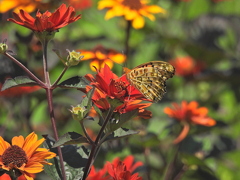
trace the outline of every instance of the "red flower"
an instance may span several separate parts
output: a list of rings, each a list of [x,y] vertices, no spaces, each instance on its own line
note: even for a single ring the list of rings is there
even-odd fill
[[[0,91],[0,96],[9,97],[14,97],[19,96],[33,92],[38,90],[42,87],[38,86],[29,86],[27,87],[14,87],[7,89],[3,91]],[[2,84],[0,82],[0,89],[2,88]]]
[[[107,177],[106,175],[107,171],[107,167],[106,165],[103,167],[104,168],[98,171],[97,172],[94,166],[93,165],[88,176],[86,180],[110,180],[108,175]]]
[[[107,162],[107,164],[108,172],[113,179],[114,180],[142,180],[142,177],[140,177],[139,178],[138,173],[132,174],[134,170],[138,167],[143,165],[142,162],[138,162],[135,164],[133,164],[133,156],[129,156],[125,158],[123,162],[118,159],[120,158],[118,158],[114,160],[113,159],[113,163]]]
[[[85,57],[81,60],[91,60],[90,66],[91,70],[96,71],[96,69],[100,69],[104,67],[105,63],[106,64],[111,68],[113,67],[113,64],[114,62],[120,64],[126,61],[126,56],[121,53],[120,53],[115,50],[111,49],[107,49],[99,45],[92,50],[91,51],[87,50],[77,50]]]
[[[87,180],[142,180],[142,178],[140,177],[138,177],[138,173],[132,174],[137,168],[143,165],[143,163],[139,161],[135,163],[134,162],[134,158],[132,155],[128,155],[123,161],[120,161],[120,158],[115,158],[112,163],[108,162],[104,165],[103,169],[102,169],[98,171],[95,170],[94,166],[92,166],[91,170],[87,178]],[[107,174],[108,172],[109,174],[109,175]]]
[[[171,117],[183,123],[184,126],[182,131],[178,138],[174,140],[174,143],[178,143],[184,139],[189,131],[190,128],[190,124],[193,124],[207,126],[214,126],[216,123],[217,122],[213,119],[207,116],[208,112],[208,110],[206,107],[202,107],[198,108],[198,103],[195,101],[190,102],[189,105],[186,101],[182,101],[181,105],[179,105],[176,103],[174,103],[172,104],[174,108],[165,107],[164,112],[167,114]]]
[[[183,76],[191,76],[197,74],[203,70],[204,68],[204,63],[199,61],[195,61],[192,57],[188,56],[184,57],[179,57],[169,61],[169,63],[173,65],[174,66],[176,71],[176,75]]]
[[[96,87],[96,88],[92,97],[93,102],[101,109],[103,110],[107,110],[111,107],[107,99],[107,97],[113,99],[117,99],[123,102],[122,104],[117,107],[116,107],[115,111],[121,114],[138,109],[139,109],[139,116],[140,116],[147,119],[151,117],[151,112],[150,114],[148,110],[143,109],[151,105],[153,103],[145,103],[139,104],[143,101],[141,99],[145,99],[145,97],[136,89],[132,86],[130,85],[125,76],[119,77],[111,71],[107,64],[106,66],[105,64],[104,68],[100,69],[101,70],[97,72],[96,77],[88,73],[85,77],[89,80],[91,85]],[[92,87],[88,86],[87,85],[86,91],[88,92]]]
[[[30,29],[34,31],[41,32],[46,31],[51,32],[59,29],[67,25],[80,19],[80,15],[75,16],[75,12],[74,8],[70,6],[70,7],[67,8],[65,4],[62,4],[54,13],[50,13],[49,10],[42,14],[38,11],[36,15],[36,18],[34,18],[29,14],[23,10],[21,9],[19,14],[13,12],[13,15],[15,19],[11,18],[8,19],[8,21],[11,21],[15,23]]]

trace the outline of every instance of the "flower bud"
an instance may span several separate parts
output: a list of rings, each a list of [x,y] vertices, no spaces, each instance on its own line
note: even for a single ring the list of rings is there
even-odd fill
[[[72,106],[72,109],[70,110],[72,114],[73,119],[78,121],[82,121],[84,119],[87,112],[86,113],[87,110],[84,106],[78,105],[75,107]]]
[[[8,48],[7,43],[6,45],[4,41],[3,43],[0,43],[0,53],[2,54],[6,52]]]
[[[66,65],[69,66],[74,66],[78,64],[81,60],[83,57],[84,56],[79,55],[82,53],[78,52],[77,52],[73,50],[73,51],[70,52],[71,51],[67,51],[70,53],[69,54],[67,58]]]

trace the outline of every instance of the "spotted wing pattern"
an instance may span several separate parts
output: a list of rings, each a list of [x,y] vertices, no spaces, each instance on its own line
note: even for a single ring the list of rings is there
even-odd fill
[[[166,80],[172,77],[174,77],[173,76],[175,72],[175,68],[170,64],[166,62],[162,61],[154,61],[142,64],[127,72],[126,75],[129,82],[137,89],[148,99],[154,101],[152,102],[157,102],[162,99],[162,98],[166,91]]]

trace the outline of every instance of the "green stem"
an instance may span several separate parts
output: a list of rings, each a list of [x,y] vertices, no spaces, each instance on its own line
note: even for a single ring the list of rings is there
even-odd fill
[[[52,87],[55,88],[55,87],[61,79],[67,70],[68,68],[66,65],[65,67],[58,78],[57,79],[53,84]]]
[[[52,88],[50,80],[49,71],[48,73],[47,56],[47,46],[49,41],[44,41],[42,42],[43,52],[43,63],[44,73],[45,81],[47,98],[49,113],[52,125],[53,133],[54,131],[54,136],[56,141],[59,139],[58,134],[56,123],[53,106],[52,92],[54,88]],[[61,148],[59,147],[57,147],[58,153],[61,169],[62,175],[61,179],[66,180],[66,174],[64,166],[63,158]]]
[[[85,127],[83,123],[83,121],[81,121],[80,124],[82,128],[83,132],[90,143],[92,146],[94,143],[94,142],[90,137],[87,132]]]
[[[104,131],[108,123],[111,118],[115,108],[110,108],[107,115],[101,128],[95,141],[92,145],[91,154],[90,152],[89,158],[84,170],[84,174],[82,180],[85,180],[87,177],[89,173],[91,167],[95,159],[96,155],[96,154],[99,150],[101,144],[99,143],[103,134]]]

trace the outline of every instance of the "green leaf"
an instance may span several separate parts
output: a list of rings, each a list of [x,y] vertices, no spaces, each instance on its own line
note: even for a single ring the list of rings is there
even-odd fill
[[[85,89],[86,85],[88,85],[89,84],[87,80],[83,77],[81,76],[77,76],[70,78],[64,81],[59,84],[58,83],[58,87],[65,88],[74,88],[78,89],[82,90],[80,89]]]
[[[88,160],[89,154],[88,150],[83,146],[69,145],[67,145],[61,148],[64,162],[64,166],[66,173],[67,180],[78,180],[82,178],[84,172],[83,170]],[[59,175],[61,172],[60,167],[59,158],[58,156],[55,158],[47,160],[49,162],[53,164],[51,166],[47,165],[44,166],[44,169],[47,174],[51,177],[51,179],[57,180],[61,179]],[[55,142],[52,138],[47,135],[43,135],[46,140],[44,144],[45,149],[46,148],[50,148],[50,150],[58,154],[57,149],[58,148],[51,148],[53,143]]]
[[[58,141],[56,141],[52,148],[54,148],[62,145],[77,144],[84,143],[88,143],[88,140],[83,136],[82,135],[75,132],[69,132],[60,137]]]
[[[108,141],[117,139],[127,137],[132,135],[140,133],[138,132],[140,131],[136,131],[124,128],[118,128],[118,129],[109,135],[108,135],[104,141]]]
[[[14,79],[11,78],[6,80],[3,85],[1,91],[3,91],[12,87],[20,86],[29,85],[27,86],[32,85],[38,85],[35,81],[26,76],[17,76],[19,77],[15,77]]]

